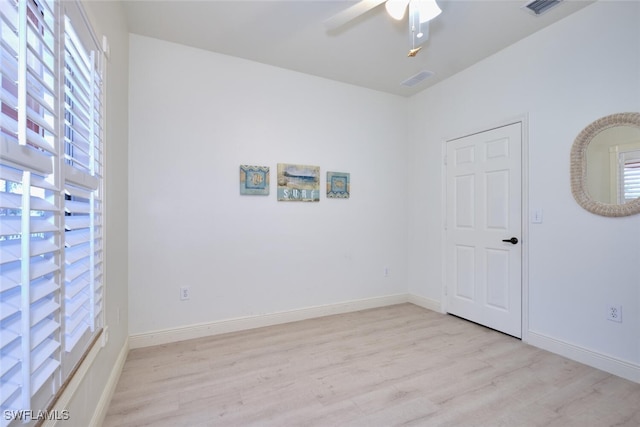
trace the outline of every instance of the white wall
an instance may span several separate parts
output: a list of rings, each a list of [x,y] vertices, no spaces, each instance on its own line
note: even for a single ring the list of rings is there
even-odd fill
[[[130,36],[129,273],[130,334],[135,335],[228,319],[246,317],[396,294],[406,294],[407,233],[406,222],[406,166],[407,122],[406,99],[239,59],[136,35]],[[351,173],[351,198],[347,200],[325,199],[323,186],[321,201],[314,203],[276,201],[276,163],[294,163],[320,166],[324,186],[327,170]],[[271,194],[267,196],[240,196],[239,191],[239,167],[242,163],[271,167]],[[179,300],[179,286],[191,287],[191,299],[185,302]],[[383,275],[384,266],[391,268],[388,278]]]
[[[105,346],[98,351],[96,358],[88,357],[78,371],[83,375],[76,375],[57,403],[69,411],[70,420],[57,423],[66,426],[87,426],[99,423],[106,409],[128,347],[127,317],[128,313],[127,274],[128,267],[127,240],[127,204],[128,134],[128,30],[122,5],[118,2],[87,1],[83,4],[98,37],[107,36],[112,51],[107,66],[105,150],[105,247],[105,319],[109,338]]]
[[[622,363],[628,362],[637,373],[640,362],[640,216],[621,218],[598,217],[580,208],[572,198],[569,181],[569,154],[574,139],[582,129],[595,119],[613,113],[640,110],[640,2],[599,2],[580,11],[412,98],[410,104],[409,194],[409,292],[436,301],[441,301],[442,284],[442,141],[487,128],[519,115],[528,115],[529,178],[529,207],[543,209],[543,224],[529,224],[528,248],[529,252],[528,293],[528,336],[549,344],[559,340],[561,346],[611,358]],[[623,305],[623,324],[605,321],[606,306],[612,302]]]
[[[529,224],[525,241],[528,257],[525,337],[530,342],[576,356],[579,352],[629,366],[636,376],[640,365],[640,273],[640,216],[604,219],[584,211],[572,200],[569,184],[569,153],[574,138],[590,122],[609,113],[640,110],[640,4],[636,2],[598,2],[408,100],[239,59],[135,35],[130,35],[129,150],[129,332],[134,336],[233,319],[410,292],[428,305],[438,306],[442,293],[442,142],[525,115],[528,120],[528,207],[544,210],[543,224]],[[323,179],[328,170],[351,172],[352,196],[349,200],[328,200],[323,195],[319,203],[276,202],[275,170],[278,162],[320,165]],[[272,167],[270,196],[239,196],[238,169],[241,163]],[[607,304],[622,304],[624,321],[620,325],[604,319]],[[191,287],[191,300],[179,301],[179,286]],[[382,276],[385,265],[391,269],[390,277]]]

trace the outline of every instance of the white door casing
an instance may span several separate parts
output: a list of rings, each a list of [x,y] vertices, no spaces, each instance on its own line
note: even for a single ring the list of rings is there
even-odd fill
[[[446,142],[446,212],[445,263],[447,312],[519,338],[522,336],[522,123],[518,122]],[[517,243],[512,243],[511,238],[517,239]]]

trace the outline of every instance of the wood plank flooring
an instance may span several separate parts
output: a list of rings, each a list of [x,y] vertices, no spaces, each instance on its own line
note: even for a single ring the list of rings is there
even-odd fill
[[[640,426],[640,385],[525,344],[516,339],[457,318],[426,310],[411,304],[391,306],[130,351],[103,427],[162,426],[401,426]]]

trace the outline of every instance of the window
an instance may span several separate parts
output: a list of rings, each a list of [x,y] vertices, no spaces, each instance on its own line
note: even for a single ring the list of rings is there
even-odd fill
[[[66,8],[79,8],[78,3],[50,0],[0,0],[1,65],[0,70],[0,342],[0,411],[43,411],[50,404],[103,327],[102,152],[103,129],[102,55],[84,15]],[[2,427],[19,423],[4,416],[0,421]]]
[[[620,203],[627,203],[640,197],[640,150],[622,152],[619,156],[621,177],[620,182]]]

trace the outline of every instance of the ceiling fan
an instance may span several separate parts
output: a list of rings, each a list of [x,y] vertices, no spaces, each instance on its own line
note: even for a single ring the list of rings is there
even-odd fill
[[[420,51],[421,47],[415,45],[424,43],[428,38],[428,22],[440,14],[441,10],[438,6],[435,0],[360,0],[359,2],[337,14],[325,21],[326,28],[330,30],[334,30],[339,28],[367,12],[384,3],[388,14],[395,20],[403,20],[407,8],[409,11],[409,26],[412,43],[412,48],[409,52],[408,56],[413,57]]]

